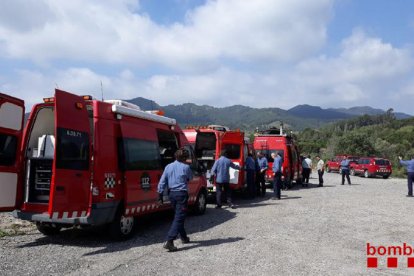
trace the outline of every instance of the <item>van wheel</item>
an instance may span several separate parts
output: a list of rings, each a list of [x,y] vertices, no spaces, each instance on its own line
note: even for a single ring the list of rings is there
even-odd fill
[[[390,175],[385,175],[384,174],[383,179],[387,179],[389,176]]]
[[[132,237],[136,228],[136,218],[132,216],[126,216],[122,213],[118,213],[120,214],[117,214],[113,222],[109,224],[109,233],[111,237],[117,240],[124,240],[128,239]]]
[[[339,172],[339,174],[342,174],[342,169],[340,167]]]
[[[353,168],[350,170],[350,174],[353,176],[355,176],[355,170]]]
[[[326,172],[329,173],[331,172],[329,166],[326,167]]]
[[[37,226],[38,231],[47,236],[51,236],[59,234],[61,229],[61,226],[54,224],[48,224],[36,223],[36,228]]]
[[[206,209],[207,201],[207,196],[205,190],[201,190],[198,195],[195,203],[192,210],[193,210],[193,213],[197,215],[201,215],[205,213]]]
[[[364,176],[365,178],[369,178],[370,176],[368,170],[365,170],[364,172]]]

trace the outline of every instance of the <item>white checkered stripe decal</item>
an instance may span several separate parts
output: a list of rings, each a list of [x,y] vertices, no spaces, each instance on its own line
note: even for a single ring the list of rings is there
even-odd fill
[[[116,183],[115,178],[113,177],[106,177],[104,183],[105,188],[114,188]]]
[[[131,215],[138,214],[151,211],[159,208],[160,207],[156,204],[147,204],[149,205],[144,205],[132,207],[130,208],[126,208],[125,213],[125,215]],[[190,202],[188,203],[193,203],[196,201],[197,197],[195,196],[190,196],[188,201]]]

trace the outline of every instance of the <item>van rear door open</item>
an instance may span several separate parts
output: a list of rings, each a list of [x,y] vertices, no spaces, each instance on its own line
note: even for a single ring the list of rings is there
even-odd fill
[[[12,211],[16,208],[22,193],[22,188],[19,182],[21,179],[21,159],[20,148],[23,131],[24,111],[24,101],[4,94],[0,94],[0,211]]]
[[[81,97],[56,89],[55,92],[55,129],[56,143],[51,184],[49,208],[49,213],[51,218],[84,217],[87,215],[90,206],[91,172],[90,166],[91,154],[91,139],[87,108],[86,103]]]
[[[243,149],[244,141],[244,133],[237,131],[232,131],[230,132],[226,132],[222,135],[220,143],[220,151],[221,153],[224,149],[227,153],[228,158],[232,160],[232,162],[242,167],[244,166],[244,162],[246,157],[244,155],[244,147]],[[238,169],[236,170],[230,167],[230,184],[237,185],[237,189],[242,188],[244,178]]]

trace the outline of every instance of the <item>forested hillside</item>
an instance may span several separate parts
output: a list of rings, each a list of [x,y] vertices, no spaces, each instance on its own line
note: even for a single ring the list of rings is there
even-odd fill
[[[394,175],[401,175],[402,170],[398,165],[398,156],[400,155],[406,158],[414,155],[414,118],[397,120],[391,108],[385,114],[377,115],[366,115],[350,119],[337,122],[323,127],[319,129],[312,129],[308,128],[298,134],[298,140],[300,147],[302,153],[314,155],[319,154],[325,159],[331,158],[337,154],[349,154],[361,156],[375,156],[384,157],[390,159],[393,165]]]

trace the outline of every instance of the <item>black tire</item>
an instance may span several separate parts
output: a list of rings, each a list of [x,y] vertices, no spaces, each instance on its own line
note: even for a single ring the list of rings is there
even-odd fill
[[[126,216],[121,212],[117,212],[119,213],[115,216],[114,221],[109,224],[109,233],[112,238],[116,240],[125,240],[131,238],[135,233],[136,226],[137,224],[137,219],[134,217],[130,216]]]
[[[364,176],[365,178],[369,178],[370,176],[368,170],[365,170],[364,172]]]
[[[292,186],[292,180],[290,176],[284,181],[283,180],[283,185],[282,189],[285,190],[287,190],[291,188]]]
[[[58,225],[54,224],[47,224],[37,223],[36,226],[38,230],[38,231],[47,236],[52,236],[57,235],[59,234],[62,227]]]
[[[207,200],[207,194],[205,190],[203,189],[204,190],[200,190],[199,195],[198,193],[197,198],[195,203],[192,207],[192,213],[196,215],[202,215],[204,214],[206,210]]]
[[[389,175],[385,175],[384,174],[383,179],[385,179],[389,178]]]

